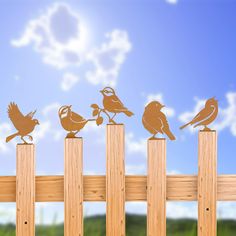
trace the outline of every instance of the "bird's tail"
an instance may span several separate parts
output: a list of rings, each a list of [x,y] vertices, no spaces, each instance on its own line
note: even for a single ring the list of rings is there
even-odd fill
[[[18,133],[14,133],[16,134],[11,135],[6,138],[6,141],[7,143],[13,139],[17,136],[18,136]]]
[[[176,140],[175,136],[173,134],[170,130],[171,129],[167,129],[163,130],[170,140]]]
[[[134,115],[134,113],[128,110],[125,110],[124,112],[128,117],[129,115],[129,117]]]
[[[192,123],[190,122],[180,127],[180,129],[184,129],[185,128]]]

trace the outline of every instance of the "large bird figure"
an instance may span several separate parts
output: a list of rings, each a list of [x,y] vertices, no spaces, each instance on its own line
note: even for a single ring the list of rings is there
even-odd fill
[[[190,125],[194,125],[193,127],[195,128],[199,126],[204,126],[203,132],[204,131],[208,131],[212,130],[207,126],[210,124],[215,120],[218,114],[218,102],[214,97],[209,99],[208,99],[205,104],[205,106],[191,121],[184,125],[180,127],[180,129],[184,129],[186,127]]]
[[[39,125],[39,121],[37,119],[33,119],[33,117],[36,112],[37,111],[31,112],[25,116],[22,114],[17,105],[18,104],[12,103],[10,103],[8,107],[8,115],[14,126],[16,128],[17,132],[11,135],[6,138],[6,142],[8,142],[15,138],[15,137],[20,136],[22,141],[27,144],[27,143],[24,138],[25,137],[29,137],[30,141],[33,141],[33,137],[30,134],[34,129],[36,125]]]
[[[61,124],[64,129],[70,133],[67,134],[67,138],[74,138],[79,131],[84,128],[84,127],[89,121],[93,121],[96,119],[87,119],[87,120],[80,115],[72,111],[71,108],[73,106],[62,106],[59,110],[59,112],[58,112]]]
[[[169,125],[165,114],[160,110],[165,106],[163,105],[157,101],[151,101],[145,108],[145,110],[142,118],[142,122],[145,128],[153,135],[151,138],[152,139],[156,139],[156,136],[158,133],[165,134],[169,137],[170,140],[175,140],[175,136],[173,134],[170,130]]]
[[[102,93],[103,97],[103,105],[105,110],[111,113],[113,113],[113,115],[110,119],[110,122],[115,124],[114,117],[119,113],[123,113],[129,117],[135,114],[126,108],[118,97],[115,93],[114,89],[113,89],[110,87],[105,87],[104,89],[100,91]]]

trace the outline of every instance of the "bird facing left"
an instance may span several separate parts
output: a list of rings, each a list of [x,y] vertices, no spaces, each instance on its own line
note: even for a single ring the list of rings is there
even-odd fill
[[[6,138],[6,142],[8,142],[15,138],[15,137],[20,136],[21,140],[26,144],[28,144],[28,143],[25,139],[25,137],[27,137],[31,140],[29,141],[33,141],[33,137],[29,134],[32,133],[34,130],[36,125],[39,125],[39,121],[37,119],[33,119],[34,116],[36,112],[36,110],[27,114],[28,115],[23,115],[18,107],[18,105],[13,102],[11,102],[8,107],[8,115],[13,124],[17,131],[17,132],[11,135]]]

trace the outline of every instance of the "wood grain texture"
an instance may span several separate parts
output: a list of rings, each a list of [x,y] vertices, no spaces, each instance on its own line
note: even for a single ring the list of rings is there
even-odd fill
[[[216,214],[217,208],[216,204],[217,198],[217,135],[215,131],[206,132],[200,131],[199,134],[199,149],[198,172],[198,236],[216,236],[217,232],[217,218]]]
[[[156,139],[154,140],[148,140],[148,159],[147,192],[147,236],[166,236],[166,139]]]
[[[23,145],[17,145],[16,170],[16,210],[17,208],[16,215],[16,236],[35,236],[35,154],[34,145],[25,144]]]
[[[83,236],[83,142],[82,138],[66,138],[65,141],[64,169],[64,236]]]
[[[107,162],[106,185],[106,235],[111,236],[125,236],[125,175],[124,152],[124,125],[107,125],[107,136],[106,159]]]
[[[197,175],[169,175],[167,178],[167,201],[197,201]],[[64,176],[36,176],[36,202],[64,202]],[[104,202],[106,199],[106,176],[83,176],[84,190],[84,201],[89,202]],[[126,201],[147,201],[147,176],[133,176],[127,175],[125,178]],[[236,175],[218,175],[217,192],[217,201],[236,201]],[[0,202],[16,202],[16,176],[0,176]]]

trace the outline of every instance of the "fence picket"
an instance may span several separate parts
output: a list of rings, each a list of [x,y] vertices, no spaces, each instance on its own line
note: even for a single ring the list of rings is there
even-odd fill
[[[17,208],[16,215],[16,236],[35,236],[35,154],[34,145],[29,145],[23,144],[25,145],[17,145],[16,178],[16,210]]]
[[[107,161],[106,192],[107,210],[106,219],[106,236],[125,236],[125,175],[124,152],[124,125],[107,125],[107,144],[106,153]]]
[[[147,184],[147,202],[148,206],[147,213],[147,236],[166,236],[166,139],[156,139],[154,140],[148,140],[148,161]]]
[[[199,152],[198,175],[198,236],[216,236],[217,222],[216,211],[217,189],[217,135],[215,131],[205,132],[207,131],[199,131]]]
[[[64,236],[83,236],[83,142],[82,138],[66,138],[65,141],[64,169],[64,213],[65,217],[64,222]]]

